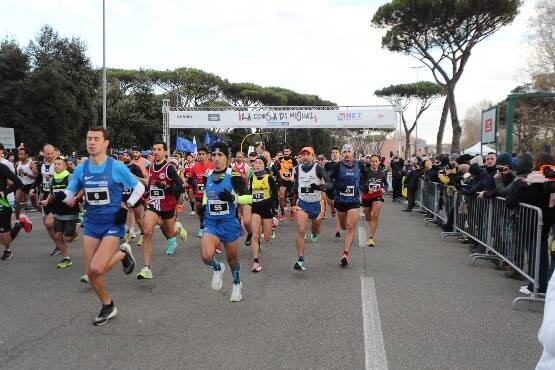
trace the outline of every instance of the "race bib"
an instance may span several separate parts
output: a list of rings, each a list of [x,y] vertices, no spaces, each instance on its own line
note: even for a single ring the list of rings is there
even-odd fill
[[[344,192],[340,192],[341,197],[342,196],[349,197],[353,197],[354,195],[354,186],[347,186]]]
[[[209,203],[209,211],[211,215],[225,215],[229,214],[229,207],[228,202],[217,200],[210,200]]]
[[[369,184],[368,188],[369,190],[369,192],[375,192],[379,191],[381,187],[380,186],[380,185],[373,184]]]
[[[300,190],[301,194],[312,194],[315,192],[310,188],[312,187],[301,187]]]
[[[86,199],[88,204],[93,205],[105,205],[110,204],[110,200],[108,187],[99,187],[97,188],[85,188]]]
[[[153,188],[151,188],[149,194],[151,199],[156,200],[160,200],[165,199],[165,194],[163,189]]]
[[[286,173],[283,173],[283,177],[288,178],[292,175],[288,172],[284,172]]]
[[[258,202],[264,200],[264,192],[262,191],[256,191],[252,192],[252,201],[254,202]]]

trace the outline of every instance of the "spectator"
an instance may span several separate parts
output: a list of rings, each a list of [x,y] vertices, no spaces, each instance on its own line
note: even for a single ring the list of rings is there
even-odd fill
[[[394,154],[393,159],[390,163],[390,166],[392,175],[393,201],[396,201],[401,198],[402,188],[402,179],[403,173],[404,163],[403,159]]]
[[[407,189],[407,193],[408,203],[407,208],[402,211],[411,212],[415,205],[416,189],[417,191],[419,180],[423,176],[423,171],[419,164],[417,158],[412,158],[410,164],[410,169],[407,173],[405,180],[405,185]]]

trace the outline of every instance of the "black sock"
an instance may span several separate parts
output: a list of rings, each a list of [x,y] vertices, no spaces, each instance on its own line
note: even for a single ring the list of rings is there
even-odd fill
[[[106,304],[103,304],[104,307],[113,307],[114,303],[113,304],[113,300],[109,303],[111,304],[104,305]]]
[[[18,234],[21,230],[23,226],[22,224],[18,222],[19,223],[15,223],[10,232],[11,238],[13,241],[17,236]]]
[[[259,263],[259,259],[258,258],[254,258],[254,262],[257,263]]]

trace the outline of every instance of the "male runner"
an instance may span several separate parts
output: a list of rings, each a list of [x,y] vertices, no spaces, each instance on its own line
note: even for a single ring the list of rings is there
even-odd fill
[[[90,127],[87,134],[86,145],[91,158],[76,167],[70,183],[65,192],[56,193],[55,201],[63,200],[69,206],[74,200],[75,195],[81,188],[85,190],[86,210],[83,235],[84,257],[86,272],[91,284],[102,304],[102,308],[99,314],[93,319],[93,325],[97,326],[105,324],[118,313],[114,303],[110,298],[105,288],[103,275],[114,267],[117,263],[122,262],[124,273],[131,274],[136,264],[128,244],[119,245],[120,238],[124,237],[128,208],[132,207],[144,193],[144,187],[130,172],[124,165],[107,156],[109,141],[106,130],[101,127]],[[126,204],[121,201],[124,187],[134,189]]]
[[[279,220],[282,222],[285,221],[285,214],[286,198],[290,192],[292,188],[293,184],[293,179],[292,172],[294,167],[297,166],[297,162],[295,158],[291,157],[292,150],[290,145],[286,144],[283,150],[283,157],[279,159],[278,167],[279,181],[279,200],[280,212],[281,212]],[[291,209],[290,214],[290,219],[292,222],[295,216],[293,209]]]
[[[141,199],[132,208],[133,212],[128,213],[128,234],[130,238],[136,237],[134,227],[135,223],[139,226],[140,234],[137,245],[141,246],[144,241],[142,212],[143,210]],[[138,180],[145,186],[148,184],[148,179],[144,176],[142,171],[139,166],[132,161],[133,155],[133,151],[127,151],[122,154],[122,159],[123,163]],[[132,193],[132,189],[124,188],[122,196],[122,201],[126,203]]]
[[[245,246],[250,246],[252,242],[253,232],[252,234],[251,224],[252,212],[251,205],[245,204],[247,205],[240,205],[238,208],[241,223],[244,228],[247,232],[247,237],[245,241]],[[233,163],[232,167],[232,171],[239,173],[244,182],[246,186],[248,186],[249,180],[249,175],[251,171],[250,167],[245,161],[245,154],[240,151],[236,153],[234,165]]]
[[[25,196],[29,194],[30,190],[34,188],[36,179],[38,174],[38,170],[35,162],[28,158],[28,150],[24,147],[18,149],[18,157],[19,161],[16,166],[16,172],[23,184],[23,188],[16,190],[15,195],[16,208],[15,209],[15,218],[19,219],[21,209],[21,205],[25,200]],[[38,204],[36,204],[36,198],[33,197],[31,200],[34,204],[35,208],[38,208]]]
[[[205,211],[202,205],[204,192],[204,182],[203,178],[206,172],[207,171],[214,168],[214,164],[208,159],[206,148],[201,147],[196,151],[198,152],[197,157],[198,162],[192,167],[189,173],[189,180],[190,180],[194,191],[195,205],[195,209],[199,218],[200,226],[197,235],[200,239],[203,236],[204,228],[203,224],[205,215]]]
[[[331,215],[336,219],[335,237],[339,238],[341,236],[340,232],[341,228],[339,220],[336,216],[337,213],[334,206],[334,190],[333,189],[326,191],[327,202],[330,206]],[[324,167],[329,176],[331,176],[332,170],[336,163],[338,163],[340,159],[340,149],[336,146],[331,147],[331,157],[330,161],[326,162]]]
[[[132,150],[132,162],[139,167],[144,177],[142,178],[147,177],[148,173],[148,167],[149,167],[151,163],[141,155],[141,152],[139,147],[133,147]]]
[[[12,228],[12,222],[11,218],[12,214],[12,209],[7,199],[8,194],[22,188],[23,184],[17,175],[8,167],[0,162],[0,242],[4,247],[3,255],[0,258],[2,260],[9,260],[14,257],[10,247],[11,242],[15,239],[22,228],[27,233],[32,230],[32,224],[25,215],[20,216]],[[11,185],[8,186],[8,181],[11,181]]]
[[[295,167],[294,176],[294,185],[292,189],[293,199],[298,199],[296,203],[297,209],[296,215],[297,225],[296,245],[298,258],[294,265],[295,270],[306,271],[304,257],[306,228],[309,218],[311,221],[311,241],[314,243],[318,241],[322,219],[325,212],[325,201],[323,192],[325,183],[329,182],[329,178],[324,168],[320,165],[314,162],[314,149],[311,147],[304,147],[301,151],[301,164]]]
[[[349,254],[355,235],[355,230],[359,217],[361,183],[361,179],[365,179],[367,170],[364,163],[354,160],[354,153],[352,144],[344,144],[341,150],[344,159],[336,163],[333,167],[331,177],[334,182],[334,206],[338,213],[338,217],[342,230],[347,230],[347,234],[345,238],[343,252],[340,262],[341,267],[346,267],[349,263]]]
[[[277,207],[278,197],[277,185],[274,178],[267,170],[267,161],[265,157],[261,156],[253,162],[253,175],[250,179],[250,192],[252,196],[252,210],[251,229],[253,233],[252,251],[253,255],[253,263],[252,272],[260,272],[262,268],[259,262],[260,242],[261,227],[264,234],[264,240],[269,241],[273,231],[273,223],[274,211]]]
[[[220,290],[223,283],[222,276],[225,269],[225,265],[216,261],[215,257],[216,249],[223,242],[226,252],[227,260],[230,267],[233,279],[232,291],[230,301],[237,302],[242,299],[242,286],[240,278],[240,266],[237,253],[238,241],[241,230],[240,222],[235,216],[237,204],[248,204],[252,202],[252,196],[248,192],[244,182],[238,173],[230,171],[227,166],[227,157],[228,149],[226,144],[219,142],[212,145],[211,150],[211,157],[214,164],[214,169],[207,172],[203,182],[206,186],[204,190],[204,203],[206,207],[206,213],[204,223],[204,232],[201,242],[201,257],[204,263],[213,268],[212,290]]]
[[[385,172],[380,169],[380,157],[377,155],[372,155],[370,159],[370,167],[368,170],[367,182],[365,187],[362,192],[361,199],[365,217],[370,229],[370,236],[368,237],[367,244],[370,247],[374,247],[375,243],[374,239],[378,225],[378,221],[381,207],[384,201],[383,196],[385,192],[385,185],[387,181],[387,176]]]
[[[195,162],[194,158],[191,154],[187,154],[186,161],[184,165],[184,176],[186,185],[185,189],[189,203],[191,207],[190,216],[195,216],[195,200],[192,186],[190,180],[189,180],[191,168],[194,166]]]
[[[69,184],[72,176],[67,169],[67,159],[58,156],[53,163],[55,172],[49,185],[50,192],[46,199],[40,202],[42,206],[49,206],[54,221],[54,230],[56,238],[56,245],[60,251],[63,259],[57,265],[57,269],[64,269],[72,265],[72,261],[70,257],[68,245],[67,244],[75,239],[77,223],[79,216],[79,199],[83,196],[84,191],[80,190],[73,200],[67,203],[59,202],[54,202],[55,197],[58,192],[63,192]]]
[[[170,239],[178,235],[185,241],[187,237],[187,233],[181,223],[176,221],[176,212],[177,198],[183,190],[182,183],[178,175],[175,167],[170,164],[166,157],[167,146],[165,142],[158,141],[153,144],[152,151],[154,161],[149,168],[149,201],[147,210],[144,217],[143,226],[144,241],[143,246],[144,267],[137,275],[137,279],[153,279],[151,268],[152,242],[153,232],[156,225],[161,222],[160,228],[166,239]],[[173,255],[175,250],[176,245],[170,244],[166,251],[168,255]]]

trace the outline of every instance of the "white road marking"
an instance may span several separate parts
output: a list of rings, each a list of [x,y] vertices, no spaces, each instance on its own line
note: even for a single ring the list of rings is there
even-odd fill
[[[381,327],[379,312],[373,278],[361,276],[361,288],[362,308],[363,326],[365,349],[365,369],[378,370],[387,370],[388,368]]]

